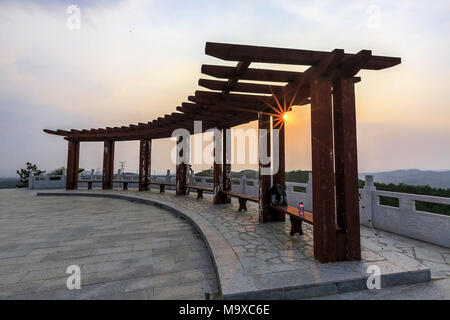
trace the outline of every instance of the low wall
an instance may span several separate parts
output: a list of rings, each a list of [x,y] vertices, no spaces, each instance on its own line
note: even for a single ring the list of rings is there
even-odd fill
[[[137,189],[139,186],[139,178],[137,174],[115,174],[113,181],[129,181],[128,188],[133,189],[133,188]],[[87,175],[81,176],[80,174],[79,179],[79,188],[87,188],[87,181],[102,181],[102,175]],[[151,182],[158,182],[175,183],[175,175],[168,174],[170,175],[151,175]],[[102,188],[102,183],[100,182],[93,182],[93,188]],[[113,184],[113,188],[122,188],[122,184],[117,182]],[[150,189],[159,189],[159,185],[150,185]],[[175,188],[167,186],[165,190],[172,190]]]
[[[450,216],[420,211],[416,210],[414,202],[419,201],[450,205],[450,198],[446,198],[411,194],[382,191],[377,191],[373,184],[373,176],[367,176],[365,187],[360,190],[360,220],[362,225],[379,229],[446,247],[450,247]],[[307,183],[286,182],[286,194],[289,205],[297,207],[299,202],[303,201],[306,211],[313,211],[312,202],[312,181],[311,174]],[[232,178],[232,191],[246,194],[254,196],[258,196],[258,179]],[[379,195],[399,199],[399,208],[391,207],[379,204]],[[197,176],[195,178],[195,184],[208,187],[212,187],[212,177],[201,177]]]
[[[308,183],[304,183],[286,182],[286,194],[289,205],[297,207],[300,201],[303,201],[306,211],[312,211],[312,184],[311,179]],[[240,193],[247,194],[253,196],[258,196],[258,179],[248,179],[243,176],[239,178],[232,178],[232,191]],[[213,187],[212,177],[201,177],[197,176],[194,178],[196,186],[197,185],[208,187]]]
[[[450,198],[445,198],[381,191],[373,190],[371,194],[372,207],[371,214],[374,227],[380,229],[443,246],[450,247],[450,216],[420,211],[416,209],[416,201],[450,205]],[[394,207],[380,204],[380,196],[385,196],[398,199],[399,203],[399,207]]]
[[[34,176],[30,175],[29,180],[29,189],[61,189],[66,187],[66,176],[64,175],[48,175]]]
[[[376,190],[373,181],[373,176],[366,176],[365,188],[360,189],[360,221],[363,225],[394,233],[450,248],[450,216],[420,211],[416,209],[416,201],[450,205],[450,198],[446,198],[411,194],[382,191]],[[303,201],[306,211],[313,211],[312,202],[312,180],[310,175],[308,183],[286,182],[286,189],[287,200],[289,205],[297,207],[299,202]],[[56,189],[65,187],[65,176],[41,176],[31,179],[30,187],[34,189]],[[244,175],[239,178],[232,178],[232,191],[254,196],[258,196],[258,179],[247,179]],[[196,176],[190,176],[190,184],[208,187],[213,187],[212,177]],[[171,183],[175,183],[175,174],[152,175],[150,180]],[[115,175],[115,180],[136,181],[136,183],[129,184],[129,188],[138,188],[138,175]],[[399,207],[394,207],[380,204],[380,196],[398,199]],[[79,176],[79,185],[83,188],[83,182],[90,181],[99,181],[103,178],[99,175]],[[101,188],[101,183],[94,183],[94,188]],[[119,183],[115,183],[114,187],[119,188],[123,185]],[[158,185],[152,185],[151,189],[159,189]],[[167,187],[168,190],[175,187]]]

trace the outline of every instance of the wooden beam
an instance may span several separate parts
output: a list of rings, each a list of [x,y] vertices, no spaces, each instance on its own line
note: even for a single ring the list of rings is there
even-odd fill
[[[340,49],[336,49],[328,55],[324,56],[324,58],[309,68],[299,77],[292,82],[286,85],[283,91],[274,95],[278,101],[286,101],[288,107],[297,104],[302,104],[312,95],[310,85],[311,81],[316,78],[323,76],[330,76],[335,67],[341,63],[345,56],[344,50]]]
[[[243,94],[228,94],[224,97],[222,93],[218,92],[206,91],[198,90],[194,93],[196,97],[207,99],[213,102],[219,100],[226,100],[227,102],[246,103],[246,102],[259,104],[266,103],[264,104],[271,103],[275,103],[272,97],[268,96],[255,95]]]
[[[229,93],[237,84],[239,80],[240,75],[241,75],[247,70],[250,65],[250,62],[246,61],[239,61],[235,69],[235,76],[229,79],[228,79],[227,83],[226,88],[222,90],[222,94],[225,95],[229,94]]]
[[[293,49],[279,48],[258,46],[240,45],[220,43],[206,42],[205,54],[225,60],[232,61],[242,61],[242,60],[254,62],[269,63],[291,64],[298,65],[313,65],[324,59],[330,52]],[[364,64],[363,69],[378,70],[392,67],[401,63],[401,59],[396,57],[377,56],[373,56]],[[355,54],[345,54],[349,57],[355,56]]]
[[[196,111],[186,110],[182,108],[184,107],[177,107],[178,110],[184,112],[185,115],[187,120],[198,121],[211,121],[211,119],[213,119],[217,117],[221,117],[224,120],[232,120],[233,116],[229,114],[219,114],[214,112],[200,111]],[[217,125],[219,125],[219,122],[217,122]]]
[[[272,94],[275,92],[282,90],[283,86],[273,85],[269,85],[250,83],[243,83],[239,82],[229,91],[234,92],[244,92],[249,93],[268,94]],[[216,80],[204,79],[200,79],[198,83],[199,85],[208,89],[213,90],[222,91],[228,89],[228,82],[224,81]]]
[[[205,48],[205,54],[219,58],[223,60],[234,61],[246,60],[254,62],[269,63],[277,63],[303,65],[312,65],[321,59],[320,53],[316,51],[292,49],[286,49],[270,47],[230,44],[222,43],[207,42]]]
[[[77,135],[73,135],[72,138],[76,138],[82,141],[102,141],[106,139],[112,139],[117,141],[134,140],[138,140],[142,138],[155,138],[170,137],[173,130],[179,128],[184,128],[193,133],[194,126],[193,125],[193,120],[185,117],[173,120],[169,118],[162,118],[158,127],[154,125],[156,127],[149,129],[141,129],[132,131],[126,130],[113,133],[94,134],[84,135],[83,134]],[[203,120],[203,129],[206,130],[209,128],[220,127],[225,125],[230,126],[238,125],[246,122],[251,121],[255,118],[255,115],[247,115],[239,117],[229,118],[225,118],[218,114],[213,121]]]
[[[178,128],[186,128],[193,127],[188,123],[197,119],[190,113],[186,114],[182,113],[173,113],[148,124],[132,125],[129,127],[122,126],[121,128],[109,128],[105,129],[101,128],[88,130],[73,130],[72,132],[64,130],[52,131],[54,130],[44,129],[44,132],[58,135],[81,141],[102,141],[106,139],[119,140],[137,140],[164,133],[170,138],[171,130]],[[206,108],[212,112],[206,113],[204,118],[201,112],[199,118],[203,121],[204,125],[214,127],[219,127],[225,124],[232,126],[236,123],[239,123],[248,116],[241,117],[233,119],[231,116],[236,116],[238,112],[223,107],[210,105],[206,107],[202,106],[202,110]],[[185,106],[199,106],[195,104],[182,104]],[[206,117],[207,113],[210,117]]]
[[[218,107],[226,108],[244,112],[259,112],[265,109],[267,106],[260,102],[249,102],[228,100],[218,99],[217,100],[217,96],[215,97],[203,95],[204,96],[189,96],[187,100],[194,102],[198,104],[203,104],[214,105]]]
[[[214,105],[201,104],[184,102],[182,104],[182,109],[184,113],[184,109],[185,110],[189,112],[197,112],[195,111],[204,112],[209,112],[217,116],[214,117],[219,117],[222,115],[235,116],[239,113],[231,109],[224,108]]]
[[[342,65],[339,66],[340,71],[339,69],[340,76],[342,76],[348,78],[355,76],[371,58],[373,53],[369,50],[362,50],[357,54],[353,57],[345,59]]]
[[[57,135],[65,136],[65,135],[60,133],[57,131],[52,130],[48,129],[43,129],[44,132],[48,134]]]
[[[288,82],[292,81],[302,74],[301,72],[287,71],[265,69],[249,68],[241,74],[239,74],[239,79],[242,80],[262,81],[271,82]],[[228,79],[232,78],[236,76],[236,68],[234,67],[214,65],[202,65],[201,72],[204,74],[217,78]]]
[[[369,50],[363,50],[356,54],[345,54],[341,49],[330,52],[238,45],[219,43],[207,43],[205,49],[208,54],[226,60],[238,61],[237,67],[233,67],[210,65],[202,65],[202,73],[227,80],[223,81],[200,79],[199,84],[213,90],[218,90],[222,92],[200,92],[194,97],[188,99],[201,105],[207,106],[208,111],[221,111],[217,118],[212,118],[209,125],[220,124],[222,114],[233,114],[240,117],[242,113],[270,112],[276,101],[289,100],[289,105],[283,107],[288,111],[292,105],[302,105],[309,102],[310,90],[309,85],[312,79],[322,76],[326,76],[331,78],[340,77],[349,78],[353,76],[361,69],[368,69],[377,70],[393,66],[401,62],[400,58],[373,56]],[[130,140],[139,139],[151,136],[168,136],[175,120],[179,126],[184,121],[190,122],[195,119],[190,111],[181,110],[184,114],[175,113],[148,123],[130,124],[129,126],[76,130],[55,130],[43,129],[46,133],[63,136],[68,140],[73,139],[83,141],[100,141],[104,139],[119,140]],[[263,62],[312,65],[306,72],[298,72],[248,68],[251,62]],[[249,80],[283,82],[289,83],[284,87],[251,83],[241,83],[240,80]],[[261,94],[273,94],[272,97],[237,94],[230,94],[230,92],[247,92]],[[254,115],[245,115],[251,122],[255,119]],[[230,125],[243,123],[240,121],[226,123]],[[354,77],[354,83],[361,79]],[[206,117],[201,117],[202,121],[207,121]]]

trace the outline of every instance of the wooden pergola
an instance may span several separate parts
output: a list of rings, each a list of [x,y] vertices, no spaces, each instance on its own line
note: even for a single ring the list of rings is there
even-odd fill
[[[207,42],[205,54],[224,60],[237,62],[235,67],[216,65],[202,65],[202,73],[216,79],[199,79],[199,85],[210,90],[200,90],[177,107],[177,111],[146,123],[132,124],[128,126],[77,130],[54,130],[44,129],[46,133],[63,136],[68,142],[67,181],[66,189],[76,189],[78,184],[79,142],[104,141],[103,181],[102,189],[111,189],[113,185],[114,141],[140,140],[139,173],[139,191],[149,190],[150,177],[152,140],[171,137],[173,130],[183,128],[194,134],[194,121],[201,120],[203,132],[214,127],[223,130],[257,120],[259,129],[266,129],[269,136],[271,129],[279,128],[279,170],[272,176],[259,174],[259,220],[264,222],[285,220],[285,215],[269,208],[268,190],[272,183],[285,185],[285,128],[282,116],[294,106],[311,105],[311,117],[314,241],[314,255],[321,263],[344,260],[357,260],[361,259],[360,236],[355,101],[354,85],[361,80],[356,75],[361,69],[379,70],[391,67],[401,63],[401,58],[372,55],[370,50],[363,50],[355,54],[346,53],[341,48],[328,52],[242,45]],[[230,174],[231,166],[226,160],[219,164],[214,161],[214,203],[227,203],[231,198],[222,192],[231,190]],[[261,63],[309,66],[304,72],[251,68],[251,63]],[[178,163],[176,193],[180,195],[186,194],[187,163]],[[226,140],[221,142],[223,159],[227,158]],[[260,172],[269,165],[260,163]],[[271,139],[266,139],[269,149]]]

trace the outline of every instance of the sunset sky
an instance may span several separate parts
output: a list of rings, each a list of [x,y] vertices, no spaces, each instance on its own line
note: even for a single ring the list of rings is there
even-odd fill
[[[42,129],[94,128],[150,121],[171,112],[197,90],[201,63],[230,64],[204,55],[206,41],[330,51],[339,47],[352,54],[368,48],[373,54],[402,57],[402,64],[387,70],[359,72],[362,80],[356,87],[359,170],[374,171],[411,168],[439,170],[450,170],[450,4],[449,0],[417,1],[309,1],[292,0],[254,1],[250,0],[232,1],[47,1],[0,1],[0,177],[10,177],[29,160],[47,171],[66,165],[67,142],[61,138],[43,133]],[[310,105],[295,108],[287,122],[286,169],[311,169]],[[170,162],[170,151],[174,143],[169,138],[153,142],[152,169],[160,172],[175,168]],[[116,143],[115,167],[121,161],[126,161],[126,171],[136,171],[138,166],[138,144],[134,142]],[[102,168],[102,143],[81,143],[80,168]],[[67,6],[78,5],[81,10],[81,24],[79,29],[70,30],[67,26]],[[256,122],[246,126],[256,129]]]

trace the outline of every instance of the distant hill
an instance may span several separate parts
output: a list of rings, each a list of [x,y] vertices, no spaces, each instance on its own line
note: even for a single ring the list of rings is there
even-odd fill
[[[19,181],[18,182],[17,178],[0,178],[0,189],[8,189],[15,188]]]
[[[435,188],[442,188],[446,189],[450,188],[450,171],[425,171],[414,169],[410,169],[406,170],[398,170],[382,172],[370,173],[363,172],[359,174],[359,178],[363,181],[366,174],[374,175],[376,182],[389,184],[390,183],[397,184],[401,183],[411,185],[429,185]],[[295,170],[286,172],[286,180],[293,182],[307,182],[308,178],[308,173],[311,171],[305,170]],[[248,178],[257,178],[257,171],[253,170],[245,170]],[[212,170],[209,169],[195,174],[206,176],[212,176]],[[240,177],[240,172],[232,172],[231,176],[234,178]]]
[[[239,172],[233,171],[231,173],[231,178],[240,178],[242,172],[245,172],[247,178],[250,179],[257,179],[258,177],[258,171],[252,170],[243,170]],[[208,169],[195,173],[196,176],[201,176],[212,177],[213,175],[213,170],[211,169]]]
[[[433,187],[440,188],[450,188],[450,171],[425,171],[414,169],[409,169],[407,170],[397,170],[384,172],[368,173],[360,173],[359,178],[364,180],[364,175],[369,174],[374,175],[375,182],[386,183],[392,183],[397,184],[402,183],[412,185],[429,185]]]
[[[297,182],[306,183],[308,180],[308,175],[310,171],[304,170],[294,170],[286,172],[286,181],[293,182]],[[247,179],[258,179],[258,171],[254,170],[243,170],[239,172],[232,171],[231,174],[231,178],[240,178],[242,173],[245,172]],[[213,173],[212,169],[208,169],[200,172],[196,173],[197,176],[205,176],[212,177]]]

